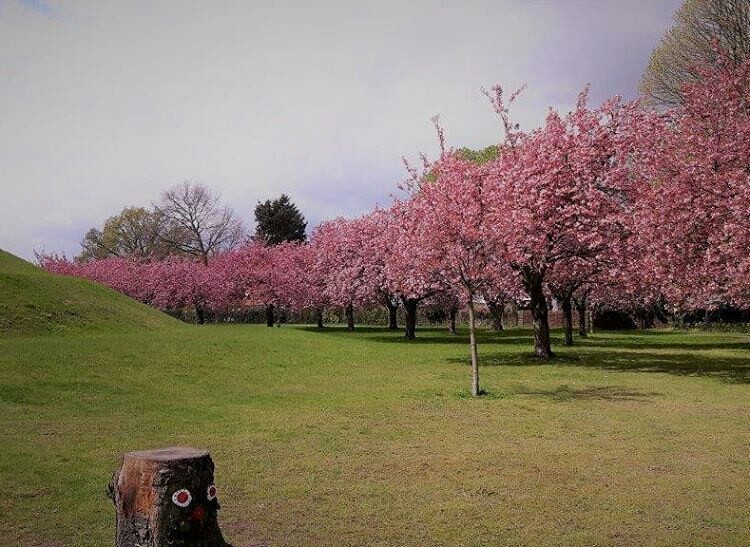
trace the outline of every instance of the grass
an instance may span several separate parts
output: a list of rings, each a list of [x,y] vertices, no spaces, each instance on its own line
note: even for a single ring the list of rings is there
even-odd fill
[[[530,332],[481,333],[482,384],[489,394],[478,401],[470,398],[467,335],[455,337],[440,330],[421,330],[413,343],[381,328],[362,328],[353,334],[332,326],[321,332],[306,327],[212,326],[58,336],[19,336],[0,338],[0,410],[4,419],[0,435],[0,544],[101,546],[113,543],[114,512],[103,492],[123,451],[176,444],[205,446],[213,453],[223,508],[220,515],[225,535],[236,547],[255,545],[747,545],[750,541],[750,341],[748,334],[668,332],[600,333],[572,348],[563,348],[557,333],[558,360],[546,365],[532,358]]]
[[[149,329],[157,329],[170,326],[178,327],[177,320],[102,286],[83,279],[53,275],[31,264],[0,249],[0,335],[30,335],[56,333],[83,333]]]

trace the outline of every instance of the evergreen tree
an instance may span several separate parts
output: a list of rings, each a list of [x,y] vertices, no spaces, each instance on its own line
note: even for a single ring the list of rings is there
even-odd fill
[[[286,194],[282,194],[279,198],[257,203],[254,212],[256,223],[256,239],[270,245],[275,245],[287,241],[305,241],[307,223],[297,207]]]

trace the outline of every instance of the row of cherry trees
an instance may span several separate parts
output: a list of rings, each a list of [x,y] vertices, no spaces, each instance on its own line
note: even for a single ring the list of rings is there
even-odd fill
[[[194,307],[199,319],[209,310],[264,306],[272,325],[274,309],[317,309],[319,325],[326,307],[344,310],[349,328],[354,329],[354,309],[382,304],[390,309],[392,327],[398,303],[405,308],[407,338],[415,337],[417,306],[431,300],[450,310],[468,309],[473,395],[480,395],[474,307],[481,301],[497,311],[510,301],[527,303],[533,316],[536,354],[542,358],[552,357],[547,312],[552,297],[564,311],[567,343],[572,343],[572,308],[595,304],[629,307],[666,303],[674,310],[709,308],[724,303],[747,306],[750,301],[750,62],[738,65],[725,58],[702,70],[702,79],[684,87],[685,104],[668,111],[654,111],[616,97],[595,108],[588,106],[586,89],[568,115],[550,111],[542,127],[525,133],[511,120],[508,108],[518,94],[506,100],[500,87],[487,94],[501,122],[504,134],[494,159],[481,163],[445,146],[439,125],[440,157],[412,173],[405,198],[358,218],[329,220],[316,228],[308,244],[284,243],[270,248],[253,242],[215,258],[209,265],[178,259],[149,263],[110,258],[80,265],[49,257],[43,263],[50,270],[91,278],[155,306],[166,308]]]

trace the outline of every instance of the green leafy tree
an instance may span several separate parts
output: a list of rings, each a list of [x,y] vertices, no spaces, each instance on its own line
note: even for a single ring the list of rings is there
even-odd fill
[[[697,79],[700,65],[713,63],[717,55],[717,47],[722,50],[735,62],[739,64],[750,55],[750,2],[746,0],[686,0],[674,15],[674,25],[668,31],[652,54],[640,85],[641,92],[655,104],[674,106],[683,102],[682,89],[683,84]]]
[[[286,194],[282,194],[279,198],[258,203],[255,208],[254,213],[256,224],[255,238],[269,245],[275,245],[287,241],[305,241],[307,223],[297,207]]]
[[[162,215],[154,211],[141,207],[126,207],[118,214],[108,218],[101,228],[91,228],[86,234],[81,242],[82,251],[75,259],[81,262],[113,256],[123,257],[152,258],[161,259],[172,252],[171,247],[164,242],[161,235],[165,228],[166,222]]]
[[[490,145],[483,149],[479,150],[474,150],[466,147],[458,149],[458,151],[462,158],[480,164],[484,164],[497,158],[499,151],[498,145]]]

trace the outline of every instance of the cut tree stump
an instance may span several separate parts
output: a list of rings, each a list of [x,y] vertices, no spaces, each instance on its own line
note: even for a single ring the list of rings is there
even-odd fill
[[[171,447],[159,449],[130,452],[123,455],[122,461],[109,486],[109,492],[116,508],[116,547],[232,547],[224,540],[218,524],[217,513],[220,507],[214,482],[214,464],[207,450],[186,447]]]

